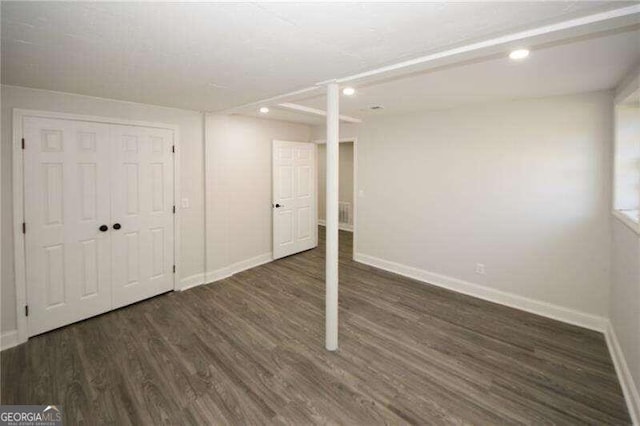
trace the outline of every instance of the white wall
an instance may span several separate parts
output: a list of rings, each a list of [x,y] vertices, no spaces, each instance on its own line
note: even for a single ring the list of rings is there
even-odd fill
[[[546,308],[597,321],[608,314],[610,254],[610,166],[612,95],[608,92],[517,101],[367,120],[361,126],[358,136],[358,183],[365,196],[358,198],[357,227],[358,254],[413,268],[420,273],[427,271],[456,284],[476,284],[494,295],[506,295],[527,305]],[[486,275],[476,273],[476,263],[485,264]]]
[[[1,140],[2,178],[2,235],[1,330],[6,331],[16,329],[16,318],[13,243],[12,161],[12,108],[19,108],[51,111],[173,124],[179,126],[181,149],[180,157],[182,198],[189,198],[190,208],[182,210],[180,229],[182,241],[179,263],[181,277],[186,277],[204,271],[204,195],[202,114],[197,112],[62,93],[8,86],[2,86],[1,112],[2,118]]]
[[[359,129],[362,124],[344,122],[340,121],[339,136],[340,140],[351,139],[357,138]],[[326,124],[316,125],[311,128],[311,140],[317,142],[326,140]],[[373,116],[367,119],[372,121],[377,118]]]
[[[272,247],[272,139],[306,142],[310,141],[310,129],[307,125],[232,115],[207,115],[206,169],[207,173],[206,187],[207,265],[207,281],[211,281],[225,276],[228,267],[238,264],[249,265],[271,257]]]
[[[339,145],[339,202],[350,202],[353,212],[354,152],[354,146],[353,142],[341,142]],[[326,216],[326,144],[318,144],[318,215],[318,219],[324,221]]]

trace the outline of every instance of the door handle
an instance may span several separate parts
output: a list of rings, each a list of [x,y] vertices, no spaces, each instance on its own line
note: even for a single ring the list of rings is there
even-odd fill
[[[275,204],[274,207],[277,208],[284,207],[284,205],[279,204]]]
[[[106,232],[108,230],[108,226],[106,225],[101,225],[99,228],[100,231],[102,232]]]
[[[118,223],[116,223],[113,225],[113,229],[115,230],[119,230],[121,227],[122,226]]]

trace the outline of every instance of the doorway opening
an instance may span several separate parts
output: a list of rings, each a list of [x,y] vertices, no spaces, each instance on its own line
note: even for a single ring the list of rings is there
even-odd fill
[[[352,259],[355,252],[355,235],[356,191],[356,176],[355,172],[356,162],[356,143],[355,139],[345,139],[339,141],[339,223],[340,236],[339,240],[340,250],[341,254],[346,250],[350,252]],[[319,229],[319,234],[324,242],[324,231],[326,211],[326,145],[324,140],[318,143],[318,213],[317,213]]]

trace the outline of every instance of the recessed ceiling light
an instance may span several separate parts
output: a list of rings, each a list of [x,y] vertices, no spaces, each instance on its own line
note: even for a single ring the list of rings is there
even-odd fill
[[[510,52],[509,57],[513,60],[521,60],[527,58],[529,55],[530,51],[526,49],[518,49]]]
[[[355,94],[355,89],[352,87],[345,87],[342,92],[343,94],[347,96],[351,96]]]
[[[259,112],[265,114],[269,112],[269,108],[267,107],[260,107]]]

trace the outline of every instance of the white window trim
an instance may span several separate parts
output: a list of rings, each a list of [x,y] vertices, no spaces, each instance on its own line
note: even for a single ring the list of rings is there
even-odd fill
[[[632,230],[637,234],[640,235],[640,222],[633,219],[630,215],[626,214],[622,211],[614,209],[612,212],[613,216]]]
[[[612,213],[613,217],[623,223],[637,234],[640,235],[640,222],[634,219],[620,210],[616,209],[616,181],[617,171],[616,154],[618,146],[617,129],[617,123],[615,111],[617,106],[630,96],[637,91],[640,84],[640,67],[637,67],[628,74],[621,82],[616,89],[613,106],[614,110],[614,117],[613,128],[614,132],[613,145],[612,168],[611,193]]]

